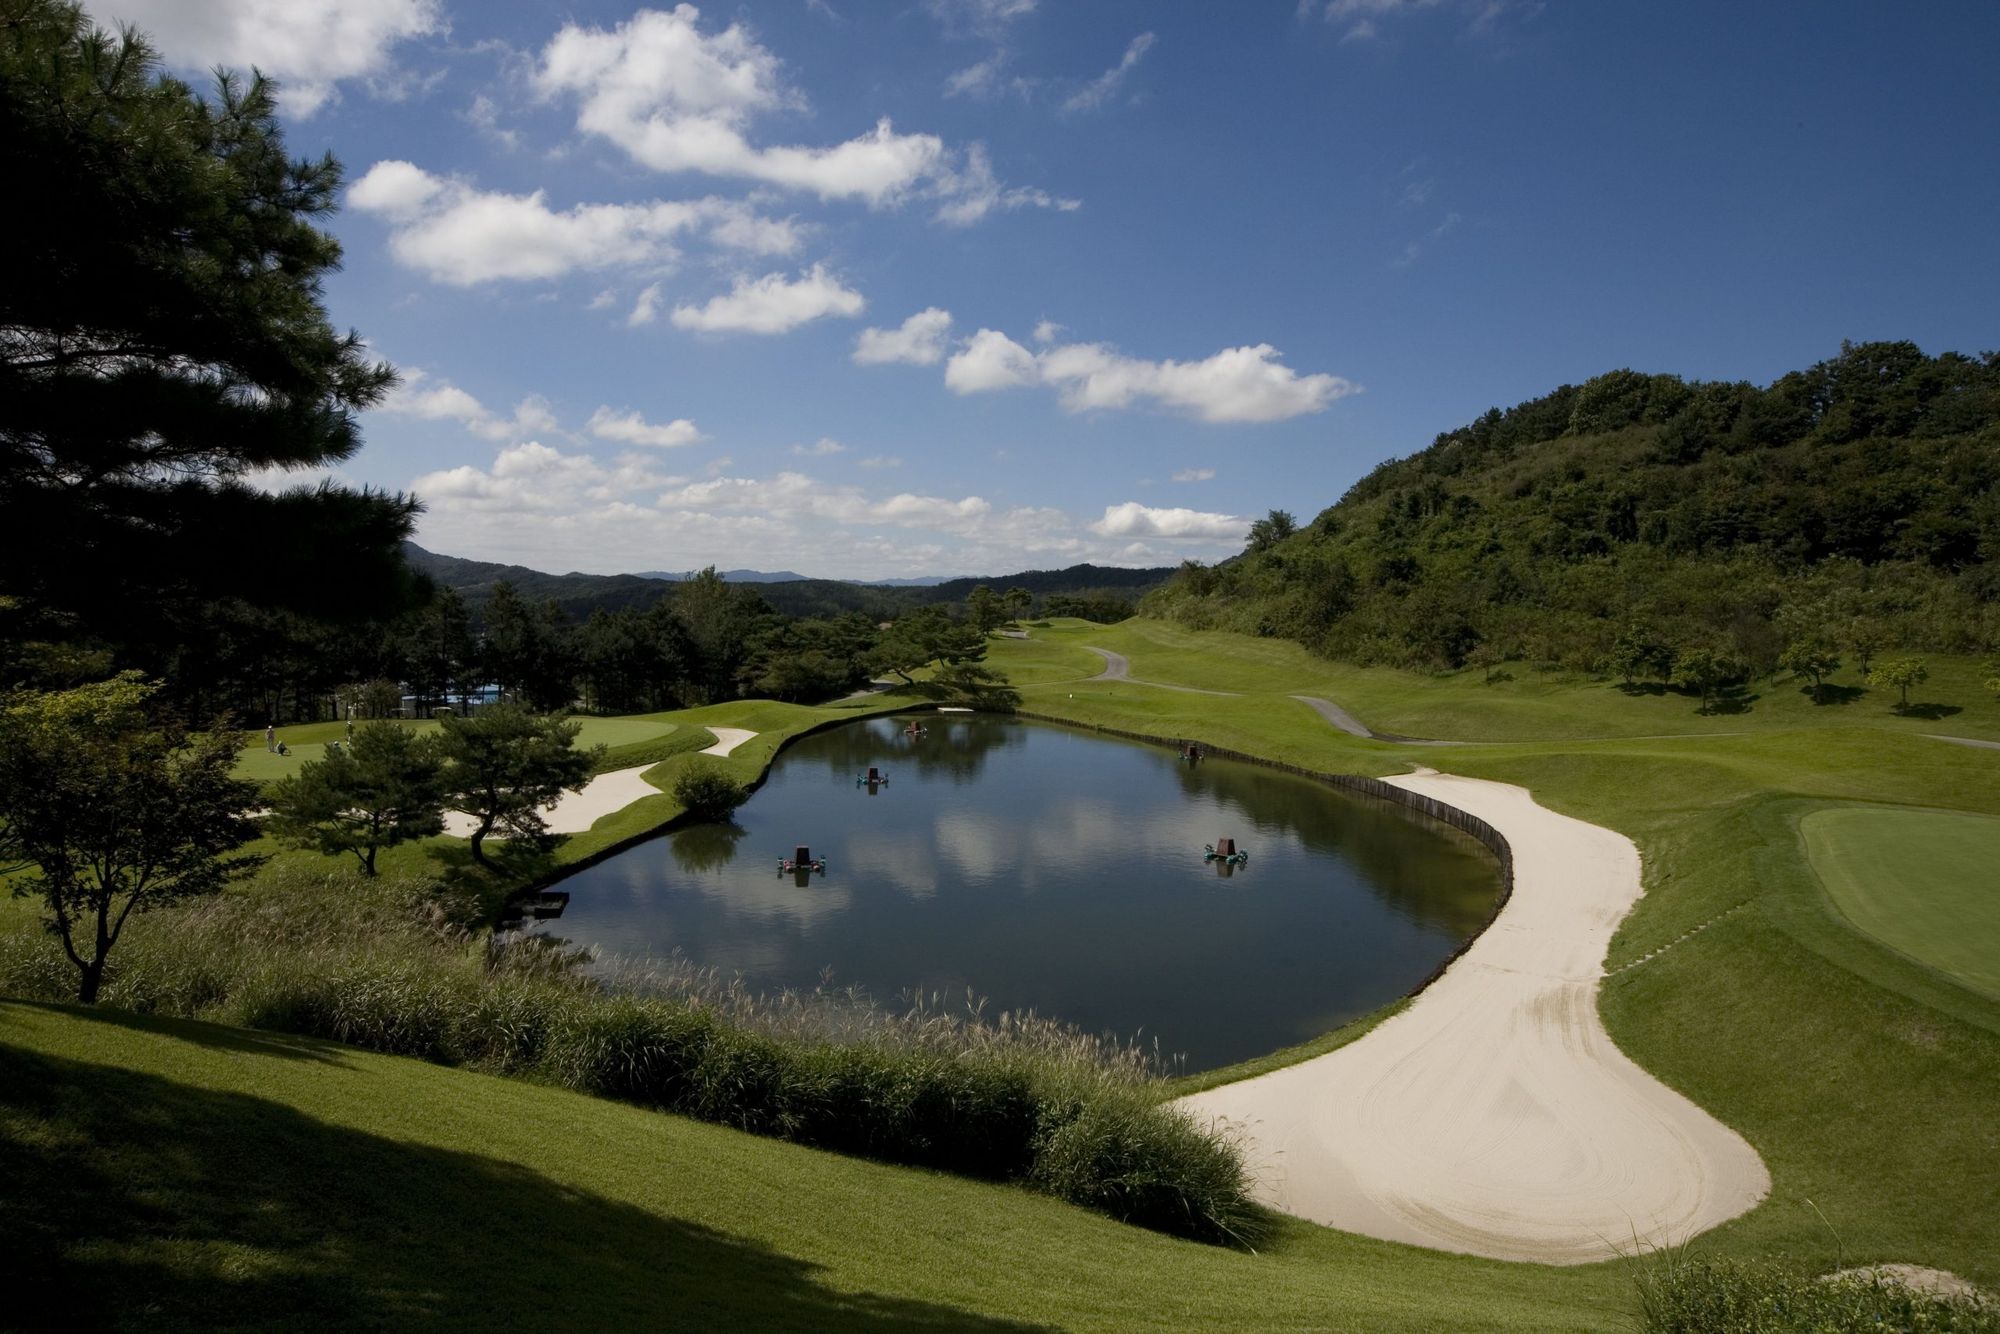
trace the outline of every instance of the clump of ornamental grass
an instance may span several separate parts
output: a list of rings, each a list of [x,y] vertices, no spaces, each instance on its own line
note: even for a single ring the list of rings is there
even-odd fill
[[[1649,1254],[1637,1273],[1642,1334],[1884,1334],[2000,1334],[2000,1305],[1975,1296],[1953,1297],[1922,1291],[1879,1271],[1854,1271],[1819,1277],[1774,1261],[1747,1262],[1692,1254],[1682,1247]]]

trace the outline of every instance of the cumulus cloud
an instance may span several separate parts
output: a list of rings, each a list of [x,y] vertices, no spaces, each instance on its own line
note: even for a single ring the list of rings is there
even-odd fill
[[[757,278],[739,278],[729,293],[716,296],[702,306],[683,305],[675,307],[670,318],[676,327],[701,332],[779,334],[826,316],[857,317],[865,307],[865,298],[844,286],[821,265],[816,264],[793,281],[776,272]]]
[[[999,208],[1060,205],[1043,191],[1004,189],[993,181],[990,163],[968,151],[963,160],[935,134],[899,133],[885,116],[870,130],[833,145],[774,145],[753,143],[750,132],[760,115],[806,109],[803,96],[784,81],[780,60],[738,23],[714,32],[703,32],[698,8],[684,3],[671,11],[641,10],[625,23],[609,29],[567,23],[542,51],[531,81],[544,99],[574,99],[579,131],[611,142],[644,166],[663,172],[694,172],[756,181],[833,200],[855,200],[880,209],[920,196],[963,205],[942,218],[962,225]]]
[[[489,470],[469,465],[419,476],[410,488],[429,504],[459,509],[542,515],[573,514],[590,506],[618,502],[633,493],[681,485],[686,479],[658,474],[641,458],[627,455],[608,467],[586,454],[567,454],[535,440],[502,449]]]
[[[1185,538],[1239,540],[1247,533],[1249,521],[1239,517],[1184,508],[1153,508],[1134,502],[1107,506],[1101,519],[1090,524],[1090,531],[1101,536],[1113,537],[1181,539]]]
[[[1041,344],[1054,343],[1067,328],[1051,320],[1043,319],[1037,323],[1032,335],[1034,341]]]
[[[856,364],[877,364],[900,363],[927,365],[935,364],[943,358],[946,338],[952,323],[952,315],[942,308],[930,307],[911,316],[895,329],[870,328],[861,331],[851,357]]]
[[[620,443],[658,448],[673,448],[698,442],[706,438],[689,418],[676,419],[663,424],[648,423],[637,410],[619,413],[607,406],[599,406],[586,426],[594,437]]]
[[[1172,480],[1176,482],[1188,483],[1212,480],[1216,474],[1214,468],[1188,468],[1176,471],[1172,475]]]
[[[431,421],[456,421],[475,434],[490,440],[523,439],[530,435],[555,431],[559,425],[545,398],[529,395],[517,403],[511,416],[503,417],[489,409],[477,397],[445,380],[434,380],[422,369],[400,368],[401,382],[378,406],[379,411]]]
[[[945,376],[946,386],[960,395],[1035,384],[1039,378],[1035,354],[998,331],[982,328],[947,362]]]
[[[1150,361],[1126,356],[1101,343],[1051,345],[1035,353],[996,331],[982,328],[946,363],[946,386],[961,394],[1040,384],[1055,388],[1066,411],[1125,409],[1145,401],[1208,422],[1270,422],[1318,412],[1358,388],[1341,377],[1324,374],[1302,376],[1279,361],[1279,351],[1267,344],[1226,349],[1198,362]]]
[[[160,0],[89,0],[92,15],[107,24],[132,23],[147,33],[165,61],[180,69],[205,71],[219,65],[247,73],[253,67],[279,81],[280,104],[289,115],[308,116],[336,97],[340,82],[370,79],[391,92],[397,85],[392,52],[400,43],[446,30],[442,0]]]
[[[1074,112],[1098,108],[1113,97],[1156,40],[1155,34],[1149,31],[1140,34],[1132,39],[1119,62],[1071,95],[1063,104],[1063,111]]]
[[[561,211],[550,208],[542,190],[526,195],[482,191],[462,179],[437,175],[404,160],[377,162],[348,192],[347,202],[358,210],[383,217],[391,226],[390,252],[399,262],[443,283],[467,287],[488,281],[553,279],[578,270],[667,265],[678,257],[674,239],[700,233],[716,245],[768,254],[789,254],[800,244],[800,230],[789,222],[761,218],[743,201],[714,198],[634,204],[581,204]]]
[[[795,455],[824,457],[844,452],[845,446],[830,438],[823,437],[811,446],[796,444],[792,446],[790,452]]]

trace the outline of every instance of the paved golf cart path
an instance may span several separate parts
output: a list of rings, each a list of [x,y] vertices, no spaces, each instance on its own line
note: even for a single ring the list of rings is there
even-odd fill
[[[1140,680],[1129,675],[1129,660],[1124,656],[1112,651],[1087,645],[1089,651],[1105,658],[1106,666],[1093,680],[1110,681],[1124,681],[1178,692],[1227,697],[1239,697],[1241,692],[1213,690],[1156,682]]]
[[[656,764],[647,764],[597,775],[578,791],[565,793],[539,810],[551,833],[568,834],[586,832],[600,819],[646,797],[660,795],[660,790],[644,780],[643,775]],[[717,740],[698,754],[726,756],[758,733],[747,729],[713,726],[706,728]],[[455,837],[469,837],[477,827],[477,821],[461,812],[447,812],[444,832]]]
[[[1747,1211],[1769,1192],[1769,1177],[1758,1155],[1741,1137],[1636,1065],[1614,1046],[1597,1014],[1596,995],[1611,934],[1641,894],[1639,854],[1628,838],[1542,808],[1523,787],[1428,772],[1386,780],[1464,809],[1498,828],[1515,853],[1515,888],[1500,916],[1408,1009],[1344,1048],[1292,1067],[1183,1099],[1202,1121],[1222,1120],[1242,1132],[1262,1198],[1281,1210],[1365,1235],[1502,1259],[1577,1264],[1683,1240]]]

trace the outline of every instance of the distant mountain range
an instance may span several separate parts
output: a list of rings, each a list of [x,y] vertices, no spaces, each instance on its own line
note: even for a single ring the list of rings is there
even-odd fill
[[[769,572],[746,569],[734,569],[717,572],[724,582],[766,584],[808,581],[812,577],[790,571]],[[928,576],[919,578],[849,581],[863,587],[930,587],[948,582],[949,576]],[[671,572],[659,571],[640,571],[636,577],[668,581],[684,581],[693,577],[698,571]]]
[[[1028,571],[981,577],[902,579],[867,583],[820,579],[787,571],[773,573],[742,569],[723,572],[724,580],[754,589],[777,610],[795,616],[829,616],[855,611],[886,620],[914,606],[962,601],[981,583],[1000,591],[1019,585],[1038,595],[1106,596],[1131,601],[1167,581],[1173,567],[1126,569],[1083,564],[1052,571]],[[663,584],[684,581],[690,574],[657,571],[635,574],[600,575],[577,572],[553,574],[515,565],[469,560],[431,552],[412,543],[404,543],[409,566],[459,594],[476,612],[500,582],[510,583],[523,599],[538,603],[551,598],[570,616],[583,620],[596,610],[648,607],[668,593]]]

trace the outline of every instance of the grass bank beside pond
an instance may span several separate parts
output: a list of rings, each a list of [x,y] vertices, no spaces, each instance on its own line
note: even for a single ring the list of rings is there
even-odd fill
[[[1704,718],[1684,696],[1627,695],[1608,682],[1543,682],[1516,665],[1520,679],[1487,685],[1478,671],[1437,677],[1319,662],[1291,644],[1136,620],[1112,627],[1056,622],[1029,641],[997,643],[991,660],[1008,671],[1018,659],[1049,668],[1094,645],[1126,656],[1132,680],[1075,679],[1022,687],[1023,707],[1040,714],[1173,740],[1190,738],[1324,771],[1394,774],[1420,765],[1526,786],[1549,808],[1624,832],[1641,848],[1647,893],[1613,940],[1599,1007],[1622,1050],[1751,1140],[1774,1174],[1770,1201],[1696,1243],[1741,1257],[1789,1256],[1810,1266],[1902,1260],[1952,1269],[1991,1289],[2000,1283],[2000,1005],[1942,969],[1857,931],[1813,871],[1799,825],[1809,814],[1853,805],[2000,815],[2000,753],[1928,740],[1922,732],[1993,736],[2000,712],[1990,693],[1957,688],[1975,665],[1934,660],[1926,697],[1946,691],[1964,710],[1942,722],[1896,715],[1884,702],[1817,707],[1784,685],[1760,684],[1748,713]],[[1379,730],[1495,743],[1444,748],[1394,745],[1341,734],[1291,695],[1327,697]],[[1903,884],[1910,908],[1947,913],[1967,888],[1949,872],[1915,872]],[[1137,683],[1141,680],[1243,693],[1201,696]]]

